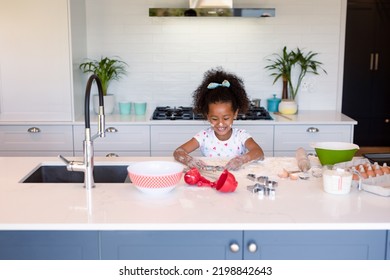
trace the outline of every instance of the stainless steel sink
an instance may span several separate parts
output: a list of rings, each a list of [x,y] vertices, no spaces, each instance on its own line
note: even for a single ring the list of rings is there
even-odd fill
[[[22,179],[21,183],[84,183],[84,172],[71,172],[67,170],[65,165],[40,165],[29,173],[26,177]],[[127,169],[128,165],[95,165],[93,174],[94,174],[95,183],[123,183],[130,182],[128,176]]]

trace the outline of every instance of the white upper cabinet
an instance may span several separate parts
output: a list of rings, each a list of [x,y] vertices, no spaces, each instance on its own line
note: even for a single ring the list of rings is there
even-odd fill
[[[0,0],[0,115],[0,121],[73,121],[72,96],[71,55],[69,24],[69,9],[68,0]]]

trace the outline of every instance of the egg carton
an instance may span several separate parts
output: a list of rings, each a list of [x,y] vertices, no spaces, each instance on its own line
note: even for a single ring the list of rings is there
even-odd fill
[[[381,196],[390,197],[390,174],[385,174],[385,175],[373,177],[370,177],[366,179],[362,179],[361,182],[357,181],[353,181],[352,186],[371,193],[376,194]],[[350,161],[339,163],[334,165],[334,167],[348,169],[354,166],[360,165],[371,164],[369,160],[365,158],[355,158]]]
[[[365,158],[355,157],[357,158],[354,158],[350,161],[343,162],[335,164],[334,167],[337,168],[348,169],[354,166],[360,165],[371,164],[369,160]]]
[[[362,180],[361,187],[364,190],[371,193],[376,194],[381,196],[390,197],[390,174],[374,177],[370,177]]]

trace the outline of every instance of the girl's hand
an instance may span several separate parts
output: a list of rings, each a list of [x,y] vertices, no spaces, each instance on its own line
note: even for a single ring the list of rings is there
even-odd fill
[[[201,169],[207,166],[207,164],[201,160],[191,157],[191,159],[187,161],[186,165],[191,168],[195,168],[194,167],[198,169]]]
[[[241,166],[248,162],[248,157],[245,155],[240,155],[242,156],[238,156],[232,159],[226,164],[225,169],[230,170],[236,171],[236,170],[240,169]]]
[[[193,167],[200,169],[206,166],[207,164],[201,160],[195,158],[188,154],[184,149],[179,147],[179,148],[175,150],[174,154],[174,158],[178,161],[182,163],[191,168],[195,168]]]

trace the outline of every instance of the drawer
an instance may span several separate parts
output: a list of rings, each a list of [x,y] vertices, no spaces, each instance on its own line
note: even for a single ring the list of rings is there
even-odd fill
[[[94,141],[94,151],[101,151],[109,153],[115,151],[150,151],[150,131],[149,126],[125,125],[112,125],[106,124],[106,136],[103,138],[96,138]],[[85,136],[85,126],[78,126],[74,126],[74,143],[75,151],[83,151],[83,143]],[[92,137],[97,131],[97,127],[92,125],[91,130]]]
[[[176,125],[168,126],[162,125],[164,126],[151,126],[151,149],[152,155],[156,155],[155,151],[168,151],[172,156],[173,151],[178,147],[192,138],[193,138],[196,133],[203,129],[207,127],[207,125],[196,125],[192,126],[182,125]]]
[[[58,155],[61,155],[66,157],[70,157],[74,156],[73,150],[63,150],[47,151],[41,150],[43,151],[4,151],[0,150],[0,156],[3,157],[58,157]]]
[[[148,151],[94,151],[94,156],[97,157],[150,157],[150,152]],[[74,156],[81,157],[83,157],[83,151],[80,150],[75,152]]]
[[[234,123],[234,127],[245,129],[253,138],[260,146],[263,150],[264,152],[269,151],[273,152],[274,146],[274,126],[270,125],[235,125]]]
[[[6,125],[0,125],[0,151],[62,151],[73,150],[73,134],[71,125],[14,125],[10,126]]]
[[[180,126],[176,125],[174,126],[152,126],[151,131],[151,145],[152,155],[156,155],[155,151],[167,151],[171,154],[176,148],[192,138],[197,133],[201,130],[207,127],[207,125],[187,126]],[[274,129],[273,126],[264,125],[234,125],[234,127],[245,129],[250,133],[257,143],[261,146],[264,151],[273,151],[273,133]]]
[[[342,142],[350,142],[353,131],[353,127],[350,125],[293,125],[285,126],[281,125],[279,126],[275,126],[275,138],[274,145],[275,151],[291,150],[295,150],[300,147],[302,147],[307,150],[313,150],[310,145],[315,142],[331,141]]]

